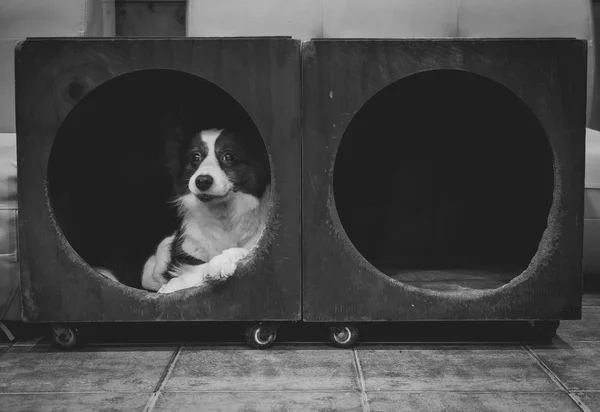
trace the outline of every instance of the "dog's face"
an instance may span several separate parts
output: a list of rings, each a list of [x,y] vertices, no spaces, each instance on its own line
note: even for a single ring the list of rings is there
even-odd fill
[[[261,148],[256,146],[257,141],[249,139],[241,133],[224,130],[211,129],[203,131],[194,135],[183,144],[179,151],[179,160],[177,164],[176,184],[179,197],[191,195],[195,196],[196,200],[204,204],[215,204],[225,202],[233,197],[237,193],[242,193],[260,198],[269,182],[269,166],[268,159]]]

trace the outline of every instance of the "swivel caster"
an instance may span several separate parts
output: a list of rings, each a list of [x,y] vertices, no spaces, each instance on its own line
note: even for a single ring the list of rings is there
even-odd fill
[[[534,332],[539,336],[545,339],[549,339],[550,340],[556,336],[556,331],[560,325],[560,321],[556,320],[552,320],[544,321],[538,320],[533,322]]]
[[[329,327],[329,337],[334,346],[341,348],[350,348],[354,346],[358,339],[358,330],[355,326],[347,324],[342,324],[338,325],[334,325]]]
[[[259,323],[247,328],[246,333],[246,340],[248,344],[252,347],[256,349],[266,349],[272,346],[276,339],[277,335],[277,325],[270,325],[263,323]]]
[[[62,349],[69,349],[73,348],[77,346],[81,343],[81,337],[79,332],[76,327],[69,326],[65,324],[53,324],[52,327],[52,339],[55,344]]]

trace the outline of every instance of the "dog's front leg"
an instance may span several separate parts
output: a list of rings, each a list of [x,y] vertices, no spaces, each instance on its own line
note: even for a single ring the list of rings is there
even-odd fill
[[[237,263],[248,255],[248,250],[241,248],[231,248],[226,250],[211,259],[208,263],[210,267],[210,276],[217,279],[222,279],[227,278],[234,274],[234,273],[237,268]]]
[[[171,244],[174,240],[174,236],[170,236],[162,240],[157,249],[155,255],[151,256],[144,265],[142,277],[142,287],[148,290],[156,291],[162,287],[167,281],[163,275],[167,268],[170,261],[170,252]]]
[[[248,250],[241,248],[231,248],[225,250],[220,254],[212,258],[209,262],[195,266],[187,266],[182,270],[182,274],[172,279],[158,290],[158,293],[169,293],[188,288],[205,286],[212,280],[223,280],[233,275],[237,268],[238,262],[248,255]]]
[[[205,286],[211,278],[210,273],[209,263],[204,263],[202,264],[193,266],[188,265],[181,269],[181,273],[180,275],[169,280],[168,282],[158,289],[157,293],[171,293],[180,290],[195,287]]]

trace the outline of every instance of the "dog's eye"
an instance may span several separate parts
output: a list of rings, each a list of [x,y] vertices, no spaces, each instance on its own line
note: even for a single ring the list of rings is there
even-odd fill
[[[222,158],[224,162],[229,163],[233,162],[235,160],[235,156],[231,153],[225,153]]]
[[[192,165],[196,165],[200,163],[202,157],[200,153],[196,152],[194,153],[193,153],[191,157],[191,161]]]

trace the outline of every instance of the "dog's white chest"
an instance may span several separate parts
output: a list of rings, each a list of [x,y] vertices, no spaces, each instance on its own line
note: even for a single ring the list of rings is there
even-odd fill
[[[182,245],[182,249],[187,253],[199,259],[207,261],[218,255],[226,249],[242,247],[249,248],[253,246],[261,232],[264,224],[263,220],[253,214],[248,214],[233,224],[233,225],[210,219],[199,222],[188,222],[185,226],[185,239]]]
[[[182,249],[187,253],[206,262],[226,249],[233,248],[238,246],[238,237],[234,234],[217,227],[191,225],[186,228],[186,238],[182,245]]]
[[[256,244],[265,227],[266,219],[265,209],[256,197],[242,193],[235,193],[231,203],[224,209],[201,207],[194,207],[196,201],[193,195],[184,198],[184,205],[189,202],[182,224],[184,231],[184,241],[181,248],[187,253],[206,262],[229,248],[244,248],[248,250]],[[266,189],[267,196],[271,195],[269,188]]]

